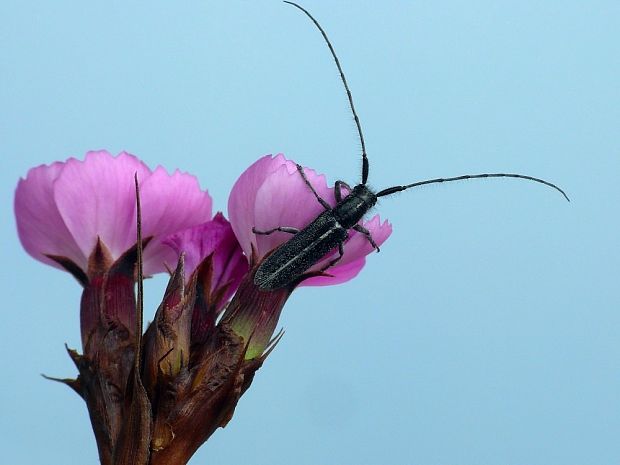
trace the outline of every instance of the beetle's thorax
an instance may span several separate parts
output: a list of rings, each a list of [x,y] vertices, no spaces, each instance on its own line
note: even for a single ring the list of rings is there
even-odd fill
[[[354,187],[352,191],[339,203],[334,207],[333,211],[334,215],[343,228],[350,228],[359,222],[362,218],[377,202],[377,196],[365,185],[361,184]]]

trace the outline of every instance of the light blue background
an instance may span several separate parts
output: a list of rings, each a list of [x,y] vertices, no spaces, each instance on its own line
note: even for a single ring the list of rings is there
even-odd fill
[[[326,28],[343,62],[365,131],[371,164],[370,181],[377,188],[428,178],[489,171],[521,172],[554,181],[567,190],[573,202],[542,186],[511,180],[480,181],[429,187],[383,199],[377,210],[394,223],[394,234],[354,282],[328,288],[299,289],[287,304],[281,323],[287,333],[239,404],[234,420],[198,451],[191,464],[311,465],[350,464],[489,465],[620,464],[620,251],[619,242],[620,4],[616,1],[501,1],[335,2],[303,1]],[[79,348],[78,285],[67,275],[32,260],[22,250],[15,233],[11,199],[16,182],[31,166],[82,155],[88,149],[129,150],[153,167],[158,164],[195,173],[212,194],[217,209],[225,209],[230,188],[241,172],[262,154],[281,152],[336,179],[356,183],[360,175],[359,145],[336,69],[317,31],[300,12],[277,1],[246,2],[80,1],[44,2],[5,0],[0,4],[0,143],[2,212],[0,442],[3,464],[96,464],[95,444],[83,403],[70,389],[42,380],[40,372],[62,377],[76,375],[62,343]],[[151,316],[165,283],[159,278],[147,283],[147,318]]]

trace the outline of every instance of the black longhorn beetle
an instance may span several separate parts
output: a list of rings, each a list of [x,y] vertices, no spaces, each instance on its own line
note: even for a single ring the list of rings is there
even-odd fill
[[[362,176],[361,183],[352,189],[344,182],[339,180],[335,182],[335,194],[336,206],[332,208],[316,191],[307,178],[302,167],[298,163],[297,168],[303,180],[325,210],[308,225],[300,230],[290,227],[279,227],[265,231],[259,231],[253,228],[253,233],[267,235],[277,231],[294,234],[290,240],[282,244],[269,254],[257,268],[253,282],[262,290],[274,290],[296,284],[310,276],[324,275],[325,271],[342,259],[344,252],[343,244],[348,239],[348,230],[352,229],[364,235],[375,249],[380,251],[369,231],[358,223],[363,217],[376,203],[379,197],[387,196],[407,189],[428,184],[483,178],[516,178],[537,182],[556,189],[569,201],[568,196],[561,188],[545,180],[520,174],[490,173],[431,179],[406,185],[390,187],[375,193],[366,186],[369,171],[369,167],[362,130],[345,76],[335,51],[324,30],[313,16],[305,9],[296,3],[284,1],[305,13],[320,31],[334,59],[347,95],[360,140],[362,153]],[[319,270],[314,272],[306,271],[336,247],[339,254]],[[349,192],[343,199],[342,195],[343,186]]]

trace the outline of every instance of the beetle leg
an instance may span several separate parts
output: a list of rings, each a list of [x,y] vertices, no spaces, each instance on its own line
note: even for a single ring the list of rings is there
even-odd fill
[[[298,164],[297,163],[297,168],[302,178],[305,183],[311,190],[319,203],[327,210],[331,210],[332,208],[325,200],[321,198],[307,178],[304,171],[302,166]]]
[[[270,230],[264,231],[260,231],[253,227],[251,231],[255,234],[264,235],[268,235],[273,233],[277,231],[279,232],[283,232],[293,234],[297,234],[299,231],[299,229],[291,227],[280,227],[274,228]]]
[[[345,188],[350,192],[352,189],[346,182],[339,180],[335,182],[334,189],[334,193],[337,204],[338,202],[339,204],[342,200],[342,194],[341,190],[343,186]]]
[[[379,253],[380,249],[373,239],[369,230],[358,224],[356,224],[351,228],[358,232],[366,236],[366,237],[374,249]]]
[[[343,242],[338,243],[338,248],[339,256],[333,259],[320,269],[320,272],[322,272],[329,268],[333,266],[339,261],[343,258],[344,253]]]

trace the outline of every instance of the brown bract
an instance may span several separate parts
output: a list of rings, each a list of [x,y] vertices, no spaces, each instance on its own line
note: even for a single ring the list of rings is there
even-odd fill
[[[140,347],[140,368],[136,371],[135,291],[137,254],[135,246],[112,264],[103,245],[99,245],[90,258],[88,277],[83,275],[82,318],[83,354],[67,349],[79,372],[77,379],[58,380],[68,385],[86,401],[102,465],[184,465],[218,427],[224,427],[232,417],[239,398],[249,387],[257,371],[277,341],[271,340],[279,314],[291,290],[267,293],[256,288],[252,281],[253,269],[244,279],[223,317],[217,322],[216,308],[221,307],[215,300],[221,298],[222,292],[211,292],[212,263],[209,255],[185,283],[182,257],[173,273],[154,319],[145,332]],[[243,321],[243,332],[238,329],[238,321]]]

